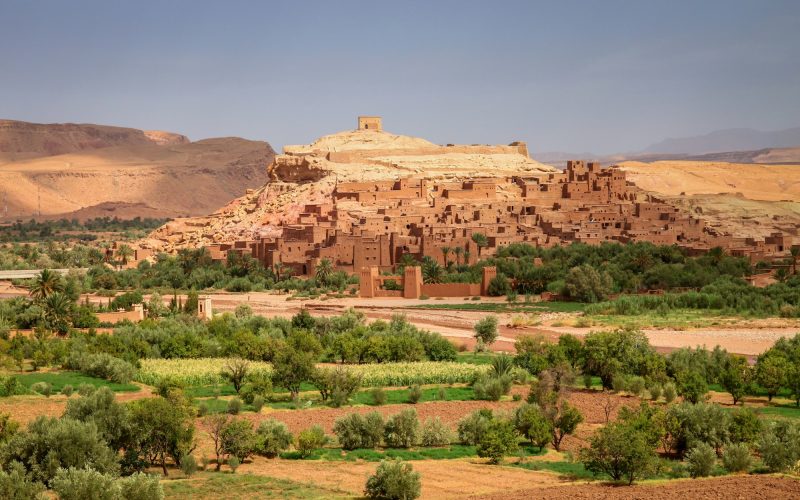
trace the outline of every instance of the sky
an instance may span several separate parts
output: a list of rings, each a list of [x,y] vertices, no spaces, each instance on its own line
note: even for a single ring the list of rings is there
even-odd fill
[[[355,128],[358,114],[381,115],[386,131],[423,137],[437,143],[503,143],[525,140],[531,150],[606,153],[636,151],[665,138],[697,135],[720,129],[742,127],[771,131],[800,125],[800,2],[774,0],[554,1],[302,1],[83,1],[0,0],[0,118],[48,123],[61,122],[93,123],[180,132],[194,140],[211,137],[235,136],[268,141],[275,147],[310,142],[321,135]]]

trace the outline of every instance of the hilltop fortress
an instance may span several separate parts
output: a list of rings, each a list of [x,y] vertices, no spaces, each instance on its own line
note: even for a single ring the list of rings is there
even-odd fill
[[[386,133],[379,117],[358,118],[358,129],[322,137],[310,145],[289,146],[267,167],[270,180],[262,189],[253,190],[208,217],[176,220],[154,232],[144,245],[157,251],[206,246],[214,259],[223,259],[231,251],[251,254],[269,268],[279,264],[299,275],[311,275],[320,259],[329,259],[338,268],[355,274],[374,267],[374,272],[393,270],[404,254],[419,259],[428,256],[444,264],[446,246],[452,251],[450,259],[470,263],[495,253],[498,248],[518,241],[545,247],[578,242],[588,243],[643,241],[668,245],[674,244],[698,253],[720,245],[734,254],[759,260],[786,253],[792,239],[778,232],[764,238],[735,237],[708,227],[703,220],[645,192],[627,180],[623,169],[570,160],[563,172],[530,159],[525,142],[498,146],[476,145],[436,145],[423,139]],[[472,236],[478,232],[487,238],[479,248]]]

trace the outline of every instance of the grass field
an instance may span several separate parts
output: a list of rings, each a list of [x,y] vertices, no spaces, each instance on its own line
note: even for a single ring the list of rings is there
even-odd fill
[[[165,480],[161,481],[166,499],[206,499],[215,498],[238,499],[262,499],[269,498],[292,499],[324,499],[351,498],[349,494],[333,489],[329,489],[311,484],[250,474],[240,474],[201,472],[189,479]]]
[[[377,462],[384,459],[421,460],[444,460],[457,459],[477,456],[476,446],[454,444],[446,447],[424,448],[405,449],[393,448],[379,450],[375,449],[361,449],[346,451],[339,448],[324,448],[316,450],[304,460],[353,461],[359,460],[371,462]],[[534,456],[541,455],[546,451],[528,446],[524,446],[525,456]],[[280,458],[301,460],[299,452],[283,452]]]
[[[111,382],[106,380],[85,375],[77,372],[64,371],[62,372],[39,372],[14,375],[20,383],[27,388],[36,383],[41,382],[45,382],[51,384],[54,392],[58,392],[66,385],[72,385],[75,390],[82,384],[88,384],[98,387],[108,387],[115,392],[135,392],[140,390],[140,387],[134,384],[120,384]]]

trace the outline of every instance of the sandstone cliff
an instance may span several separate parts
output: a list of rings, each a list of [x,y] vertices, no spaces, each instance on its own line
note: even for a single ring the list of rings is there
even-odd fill
[[[259,187],[267,180],[266,167],[275,155],[269,143],[235,138],[220,138],[191,142],[185,136],[175,133],[93,125],[61,124],[48,125],[2,120],[0,126],[0,219],[28,218],[41,213],[42,217],[73,217],[84,218],[97,216],[144,217],[174,217],[208,214],[251,188]]]

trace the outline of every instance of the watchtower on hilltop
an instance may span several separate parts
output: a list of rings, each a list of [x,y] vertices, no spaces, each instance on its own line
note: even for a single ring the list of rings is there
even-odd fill
[[[380,116],[358,116],[358,130],[365,130],[382,131],[382,120]]]

